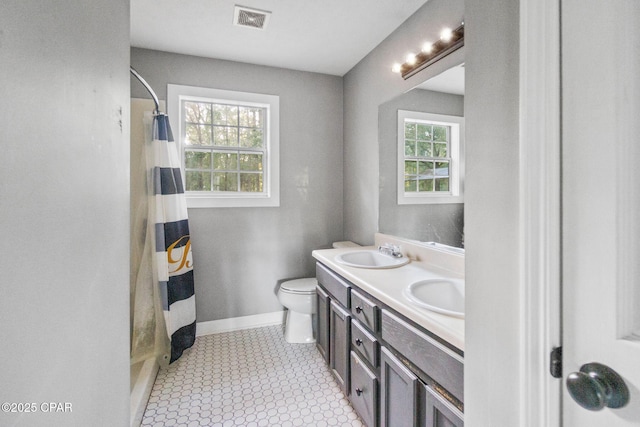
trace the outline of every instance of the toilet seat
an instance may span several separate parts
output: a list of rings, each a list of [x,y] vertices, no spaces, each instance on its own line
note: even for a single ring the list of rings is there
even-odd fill
[[[302,279],[297,279],[283,282],[280,286],[280,291],[287,293],[296,294],[311,294],[315,293],[317,282],[316,278],[304,278]]]

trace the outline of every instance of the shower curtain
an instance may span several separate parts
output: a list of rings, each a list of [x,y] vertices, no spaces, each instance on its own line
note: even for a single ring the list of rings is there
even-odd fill
[[[192,346],[195,340],[195,303],[192,254],[187,212],[177,147],[173,139],[167,115],[160,113],[153,115],[145,112],[145,155],[146,159],[148,204],[144,247],[132,295],[132,363],[154,356],[162,366],[179,359],[185,349]]]

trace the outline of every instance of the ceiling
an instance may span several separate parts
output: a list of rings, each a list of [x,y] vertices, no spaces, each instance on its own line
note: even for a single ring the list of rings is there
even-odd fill
[[[428,0],[201,0],[131,0],[131,45],[137,47],[263,65],[343,76]],[[234,9],[235,4],[272,12],[266,28],[262,30],[233,25]]]

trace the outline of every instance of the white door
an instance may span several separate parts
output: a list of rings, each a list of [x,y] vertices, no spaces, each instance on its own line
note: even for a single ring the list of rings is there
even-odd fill
[[[640,0],[562,0],[561,24],[562,34],[562,144],[563,308],[563,427],[624,427],[640,425]],[[619,409],[605,408],[599,411],[590,411],[577,404],[568,392],[566,381],[569,374],[580,370],[581,366],[595,361],[611,368],[621,375],[630,392],[629,404]],[[578,392],[589,395],[596,384],[592,380],[579,382]]]

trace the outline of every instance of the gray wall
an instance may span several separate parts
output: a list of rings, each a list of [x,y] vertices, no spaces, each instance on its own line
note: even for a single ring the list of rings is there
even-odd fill
[[[276,297],[277,284],[284,279],[315,276],[311,250],[327,246],[343,237],[342,148],[343,91],[340,77],[133,48],[131,52],[131,63],[148,81],[161,99],[166,99],[166,87],[168,83],[279,95],[280,99],[280,162],[281,202],[278,208],[218,208],[189,210],[193,249],[198,322],[271,312],[283,309]],[[148,97],[142,86],[133,82],[132,97]]]
[[[433,204],[397,205],[397,142],[398,110],[405,110],[459,116],[464,116],[464,96],[435,92],[419,89],[414,89],[379,106],[378,124],[379,144],[379,172],[380,178],[379,201],[379,231],[385,233],[422,241],[434,241],[454,246],[461,247],[463,238],[463,217],[464,205],[460,203],[454,204]]]
[[[465,15],[464,0],[430,0],[344,76],[344,189],[345,207],[344,216],[345,238],[363,244],[373,243],[374,232],[378,231],[379,170],[377,122],[379,105],[410,89],[425,80],[438,74],[456,64],[463,62],[464,49],[461,49],[405,81],[397,74],[391,72],[392,63],[403,61],[407,51],[419,49],[426,39],[437,40],[440,31],[445,24],[454,27],[462,21]]]
[[[84,1],[45,2],[33,0],[3,0],[0,21],[0,135],[2,150],[0,157],[0,262],[3,283],[0,304],[0,339],[2,402],[35,402],[38,412],[18,414],[0,413],[0,426],[126,426],[129,421],[128,293],[129,289],[129,1],[93,0],[89,8]],[[73,412],[52,414],[41,411],[42,402],[71,402]]]
[[[471,398],[465,399],[465,418],[473,421],[468,426],[516,426],[520,424],[519,383],[521,354],[520,347],[521,298],[518,284],[520,280],[519,185],[519,17],[518,1],[502,0],[489,2],[482,0],[466,0],[465,70],[466,74],[465,98],[466,154],[465,219],[466,283],[465,394]],[[491,392],[487,392],[487,383],[491,383]]]

